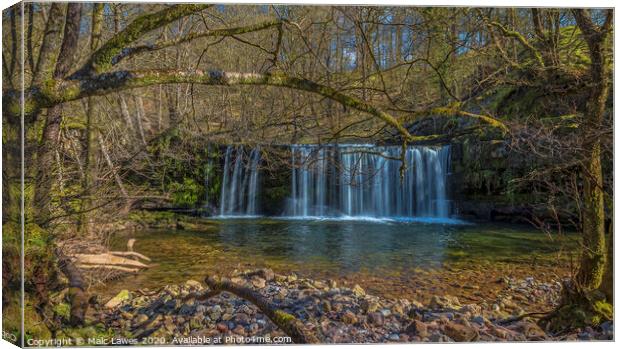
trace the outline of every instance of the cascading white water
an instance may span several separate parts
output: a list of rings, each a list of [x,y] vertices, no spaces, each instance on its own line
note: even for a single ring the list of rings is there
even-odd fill
[[[260,188],[259,183],[259,166],[261,154],[259,147],[253,148],[248,156],[242,146],[228,146],[225,155],[220,200],[220,216],[239,215],[256,215],[258,207],[257,203]]]
[[[445,183],[449,164],[449,146],[436,147],[420,146],[411,146],[406,149],[405,164],[406,168],[401,181],[400,158],[401,146],[344,145],[319,146],[315,145],[292,145],[292,195],[288,210],[289,215],[301,217],[322,216],[417,217],[448,217],[450,213]]]

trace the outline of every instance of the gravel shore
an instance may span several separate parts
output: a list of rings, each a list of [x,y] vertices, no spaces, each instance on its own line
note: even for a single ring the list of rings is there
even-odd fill
[[[333,280],[316,280],[300,278],[295,275],[278,275],[269,269],[237,272],[230,278],[234,283],[251,288],[270,301],[273,306],[296,317],[324,343],[440,342],[487,341],[594,340],[613,340],[613,322],[607,322],[596,328],[585,328],[557,336],[547,333],[529,318],[516,321],[506,321],[523,314],[522,304],[535,300],[552,306],[558,299],[560,282],[542,283],[532,278],[521,280],[506,278],[498,280],[504,287],[498,298],[492,302],[462,304],[455,296],[433,296],[428,304],[406,299],[387,299],[367,294],[358,284],[351,288],[341,287]],[[243,343],[285,337],[285,333],[276,327],[254,304],[226,292],[202,301],[187,296],[193,293],[205,292],[207,286],[197,281],[189,280],[181,285],[170,285],[157,290],[122,291],[115,297],[96,307],[91,315],[120,337],[135,338],[141,340],[155,338],[162,344],[190,344],[231,343],[231,339]]]

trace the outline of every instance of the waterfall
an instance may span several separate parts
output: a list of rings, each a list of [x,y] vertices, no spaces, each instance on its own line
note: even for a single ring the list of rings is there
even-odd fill
[[[303,217],[322,216],[416,217],[446,217],[450,215],[449,202],[446,191],[446,179],[448,172],[449,146],[434,147],[424,146],[411,146],[406,149],[405,158],[405,171],[401,180],[401,146],[345,145],[291,145],[292,175],[292,194],[288,210],[290,215]]]
[[[258,147],[252,149],[248,156],[243,146],[228,146],[225,153],[220,200],[220,216],[239,215],[256,215],[258,212],[259,188],[259,166],[261,157],[260,148]]]

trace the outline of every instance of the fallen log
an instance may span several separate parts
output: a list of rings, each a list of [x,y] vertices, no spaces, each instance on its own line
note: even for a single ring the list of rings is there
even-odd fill
[[[276,308],[264,297],[250,288],[238,285],[226,278],[208,276],[205,279],[206,284],[212,289],[198,298],[205,299],[212,297],[222,292],[229,292],[239,297],[247,300],[255,305],[277,326],[290,337],[294,343],[298,344],[315,343],[320,343],[315,335],[306,329],[303,323],[292,315]]]
[[[135,273],[139,272],[140,269],[134,268],[130,268],[121,266],[111,265],[90,265],[78,264],[77,267],[83,269],[108,269],[121,271],[129,273]]]
[[[146,261],[150,261],[152,260],[148,257],[141,254],[137,252],[129,251],[123,252],[125,251],[110,251],[109,254],[122,257],[136,257],[139,259],[141,259]]]
[[[72,326],[78,326],[84,324],[85,315],[89,306],[88,298],[85,291],[85,284],[82,275],[80,271],[73,262],[71,258],[65,255],[60,250],[56,249],[56,255],[58,259],[60,269],[69,281],[69,289],[67,295],[71,306],[70,311],[70,317],[69,321]]]
[[[75,258],[77,263],[83,265],[113,265],[118,266],[138,268],[140,269],[144,268],[148,268],[148,266],[138,261],[127,258],[116,256],[110,253],[105,253],[101,254],[76,254],[71,257]]]

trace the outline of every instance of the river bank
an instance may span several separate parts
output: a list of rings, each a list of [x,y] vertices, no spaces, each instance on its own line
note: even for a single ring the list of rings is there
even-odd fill
[[[607,322],[596,328],[585,328],[562,334],[547,333],[529,318],[513,321],[514,316],[523,315],[524,304],[537,304],[545,309],[551,309],[558,300],[561,280],[551,283],[540,282],[533,278],[523,279],[506,278],[498,281],[504,290],[496,300],[477,303],[463,302],[452,296],[432,296],[430,302],[424,304],[412,299],[390,299],[369,294],[360,286],[344,287],[333,280],[317,280],[301,278],[294,274],[282,275],[266,269],[233,273],[230,280],[237,285],[248,287],[269,301],[272,306],[294,316],[302,322],[305,329],[313,333],[320,342],[333,343],[435,342],[565,340],[609,340],[613,338],[613,322]],[[157,290],[142,289],[135,291],[124,290],[111,299],[102,299],[88,314],[92,322],[101,324],[118,338],[132,338],[141,342],[155,340],[162,344],[187,344],[207,338],[215,342],[246,341],[282,338],[287,335],[281,330],[251,302],[225,292],[204,300],[197,299],[190,295],[203,294],[209,287],[192,279],[182,284],[165,286]]]

